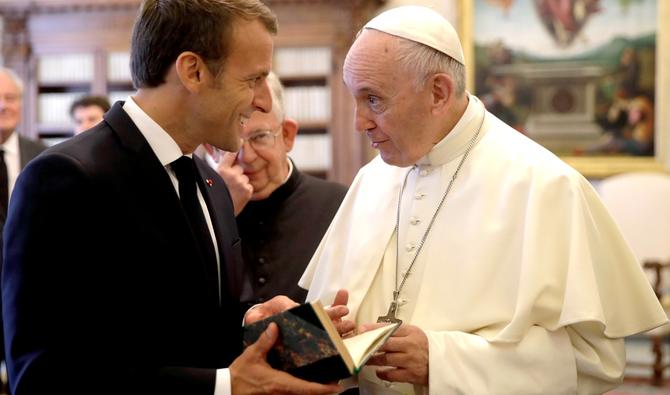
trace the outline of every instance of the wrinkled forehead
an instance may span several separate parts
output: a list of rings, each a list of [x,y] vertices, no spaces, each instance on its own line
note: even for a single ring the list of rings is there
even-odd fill
[[[397,53],[398,39],[390,35],[375,30],[365,29],[358,37],[347,54],[343,68],[344,74],[344,81],[349,89],[356,89],[358,84],[362,82],[375,81],[392,81],[399,72],[399,66],[397,60]]]

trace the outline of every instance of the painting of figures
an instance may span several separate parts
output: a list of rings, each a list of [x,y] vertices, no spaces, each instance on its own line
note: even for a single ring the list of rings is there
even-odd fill
[[[492,113],[559,155],[603,156],[607,155],[654,156],[657,14],[659,0],[474,0],[473,14],[474,68],[474,90]]]

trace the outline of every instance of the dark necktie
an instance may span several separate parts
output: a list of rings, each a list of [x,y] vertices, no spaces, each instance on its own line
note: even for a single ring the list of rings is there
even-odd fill
[[[2,215],[6,216],[7,212],[9,195],[8,180],[8,176],[6,164],[4,158],[4,154],[5,152],[3,148],[0,148],[0,206],[0,210],[2,210]]]
[[[217,278],[218,290],[220,299],[220,286],[217,261],[211,235],[204,216],[202,208],[197,195],[197,171],[193,159],[183,156],[170,164],[178,180],[179,194],[182,206],[188,218],[192,232],[197,242],[200,253],[209,274]]]

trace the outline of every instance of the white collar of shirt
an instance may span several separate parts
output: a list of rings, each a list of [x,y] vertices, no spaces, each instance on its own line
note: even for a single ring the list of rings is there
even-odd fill
[[[11,196],[16,180],[21,169],[18,132],[13,131],[1,147],[4,151],[4,160],[6,165],[8,178],[8,190]]]
[[[455,159],[464,153],[472,138],[478,130],[479,124],[471,125],[472,121],[482,113],[483,109],[483,104],[474,96],[467,93],[468,99],[468,105],[464,113],[452,130],[423,157],[416,163],[419,165],[424,165],[441,166]]]
[[[282,185],[286,183],[292,175],[294,168],[291,160],[287,157],[286,159],[288,163],[288,171],[287,175],[282,184]]]
[[[179,147],[172,137],[157,123],[144,112],[131,97],[128,97],[123,106],[124,110],[135,124],[144,137],[163,166],[167,166],[179,158],[184,155]],[[185,156],[192,157],[192,153]]]
[[[10,134],[10,135],[7,139],[2,146],[2,147],[6,154],[19,155],[19,141],[16,130]]]

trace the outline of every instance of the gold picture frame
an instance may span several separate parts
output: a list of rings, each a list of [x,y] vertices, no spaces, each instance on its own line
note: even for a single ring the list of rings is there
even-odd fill
[[[620,173],[635,171],[645,171],[666,172],[670,171],[670,113],[670,59],[670,29],[666,21],[670,20],[670,1],[662,0],[657,0],[656,70],[655,93],[655,129],[654,133],[655,143],[654,156],[627,156],[623,155],[605,156],[560,156],[564,161],[576,169],[586,177],[592,179],[600,179]],[[475,12],[474,5],[476,0],[458,0],[457,27],[463,44],[463,48],[467,65],[467,82],[468,90],[473,91],[475,78],[474,56],[475,52],[474,43],[474,28]]]

